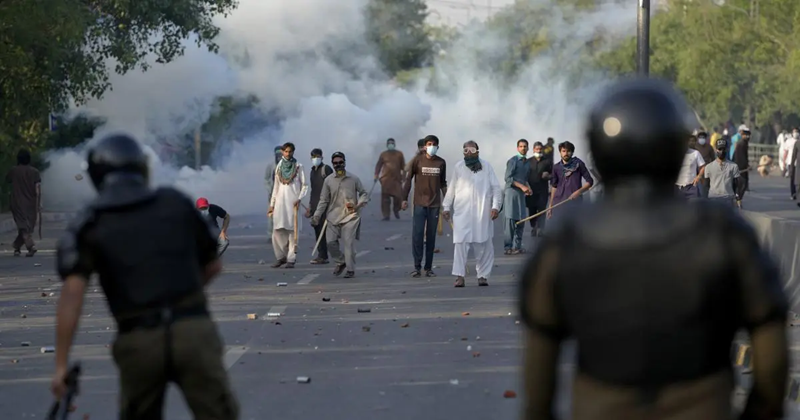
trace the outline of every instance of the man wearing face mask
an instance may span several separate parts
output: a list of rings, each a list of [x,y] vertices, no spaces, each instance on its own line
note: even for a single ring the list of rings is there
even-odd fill
[[[390,206],[393,210],[395,216],[398,220],[400,217],[399,213],[402,199],[402,184],[404,177],[405,158],[402,152],[395,149],[395,139],[389,138],[386,144],[387,150],[381,153],[375,168],[375,180],[381,182],[381,209],[384,221],[390,220]]]
[[[282,155],[282,149],[280,145],[274,148],[274,165],[272,162],[268,162],[265,173],[265,184],[267,192],[267,203],[271,202],[271,198],[274,185],[276,166],[280,162]],[[268,217],[267,225],[268,223],[267,232],[271,235],[273,231],[273,223],[272,218]]]
[[[449,221],[452,213],[453,223],[454,260],[452,274],[457,277],[454,287],[465,287],[465,270],[469,248],[473,249],[477,261],[476,270],[479,286],[488,286],[488,281],[494,262],[494,251],[492,241],[494,229],[492,221],[498,217],[502,201],[503,192],[493,169],[487,161],[479,158],[479,148],[477,142],[469,141],[463,145],[464,159],[456,163],[451,182],[443,202],[443,218]]]
[[[437,155],[439,143],[439,138],[431,134],[425,137],[426,150],[425,154],[415,158],[407,174],[403,194],[404,200],[401,205],[402,210],[408,209],[408,200],[413,180],[414,192],[414,204],[412,242],[412,252],[414,260],[414,270],[410,275],[415,278],[419,278],[421,274],[424,244],[425,263],[424,268],[426,277],[436,277],[432,269],[432,263],[436,238],[436,229],[438,222],[442,196],[447,192],[446,171],[446,161]]]
[[[294,268],[296,260],[297,244],[298,239],[295,232],[299,233],[300,225],[297,217],[301,200],[307,193],[308,188],[302,166],[293,156],[296,147],[293,143],[287,142],[282,147],[282,157],[276,169],[275,176],[275,181],[268,214],[273,219],[274,225],[272,240],[276,261],[271,267],[277,268],[285,264],[285,268]]]
[[[346,270],[344,278],[351,278],[355,276],[355,242],[358,238],[358,233],[361,220],[358,210],[368,203],[369,197],[359,178],[345,170],[346,162],[344,152],[335,152],[332,156],[332,162],[336,175],[327,177],[324,181],[318,205],[310,223],[315,226],[322,224],[321,219],[326,215],[327,224],[326,235],[330,252],[336,264],[333,274],[337,277]],[[344,252],[340,251],[340,241]]]
[[[312,168],[310,172],[310,185],[311,189],[310,194],[309,206],[306,210],[305,217],[310,218],[315,212],[319,203],[324,181],[327,177],[333,173],[333,169],[329,166],[323,163],[323,153],[321,149],[316,148],[311,151]],[[322,229],[322,224],[313,225],[315,233],[315,238],[319,243],[317,256],[311,260],[311,264],[328,264],[328,254],[326,238],[326,233]],[[324,212],[320,218],[325,218]]]
[[[533,146],[533,156],[528,159],[529,167],[528,180],[528,184],[532,193],[525,197],[528,214],[530,216],[545,210],[547,207],[549,192],[549,179],[551,178],[553,162],[546,157],[543,152],[544,145],[540,142],[535,142]],[[539,217],[534,219],[530,220],[531,230],[531,236],[541,236],[544,230],[546,218]]]
[[[223,219],[223,224],[218,237],[217,255],[220,256],[224,253],[230,243],[227,236],[227,231],[230,221],[230,215],[221,207],[214,204],[210,204],[207,198],[201,197],[196,200],[196,207],[203,217],[212,225],[217,229],[219,229],[218,219]]]
[[[715,154],[715,160],[706,165],[706,169],[704,172],[704,178],[709,182],[710,186],[708,198],[713,201],[717,201],[732,207],[738,202],[739,198],[737,193],[738,189],[737,184],[740,180],[740,172],[738,166],[734,163],[726,159],[726,150],[728,146],[728,142],[726,138],[717,139]]]
[[[749,188],[749,172],[750,168],[749,157],[749,143],[751,136],[750,129],[744,126],[740,128],[741,137],[734,147],[733,162],[738,166],[740,173],[740,178],[737,184],[737,205],[740,209],[742,206],[741,201],[743,198],[745,193]]]
[[[515,223],[524,218],[526,213],[526,197],[531,196],[532,192],[528,182],[530,170],[530,165],[526,157],[529,145],[527,140],[521,139],[516,142],[517,154],[507,161],[504,179],[505,183],[505,190],[503,210],[505,222],[504,229],[504,253],[508,255],[525,253],[522,247],[522,236],[524,229],[524,224]]]
[[[716,158],[714,148],[708,143],[708,134],[704,131],[701,130],[696,133],[696,141],[694,148],[699,152],[706,164],[713,162]],[[708,177],[702,177],[699,183],[700,187],[700,193],[701,197],[708,198],[709,194],[710,183]]]

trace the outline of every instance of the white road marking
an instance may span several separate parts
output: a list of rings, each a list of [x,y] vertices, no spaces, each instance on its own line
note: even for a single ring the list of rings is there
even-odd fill
[[[224,362],[226,370],[228,370],[247,352],[248,348],[241,346],[236,347],[232,348],[225,353],[223,362]]]
[[[273,313],[277,313],[284,314],[287,308],[287,306],[272,306],[262,317],[262,319],[269,319],[268,314]]]
[[[361,251],[356,254],[356,257],[361,257],[371,252],[370,250],[363,250],[365,251]]]
[[[319,277],[319,274],[309,274],[300,279],[297,284],[299,285],[303,285],[311,283],[315,278]]]
[[[386,241],[393,241],[398,239],[402,237],[402,234],[396,234],[387,238]]]

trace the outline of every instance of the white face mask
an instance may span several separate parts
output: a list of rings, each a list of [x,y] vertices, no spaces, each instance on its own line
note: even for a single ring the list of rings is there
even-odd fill
[[[312,158],[312,165],[315,166],[319,166],[321,164],[322,160],[321,158]]]
[[[534,158],[538,158],[537,159],[542,157],[542,153],[540,152],[533,152],[532,154]]]
[[[209,213],[208,209],[203,209],[201,210],[200,211],[200,212],[202,216],[208,216]]]
[[[792,135],[793,138],[796,139],[800,138],[800,133],[797,132],[793,132]]]
[[[426,149],[427,154],[431,156],[435,156],[438,150],[438,146],[427,146]]]
[[[698,138],[698,143],[701,145],[705,145],[707,141],[707,139],[703,137],[699,137],[701,138]]]

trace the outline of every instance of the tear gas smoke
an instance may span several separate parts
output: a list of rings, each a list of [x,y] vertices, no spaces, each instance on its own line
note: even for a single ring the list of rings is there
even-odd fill
[[[107,123],[96,134],[95,139],[114,130],[131,133],[147,145],[153,160],[153,179],[158,184],[174,184],[195,198],[203,195],[234,214],[262,214],[268,207],[263,180],[267,163],[273,162],[273,147],[291,140],[298,147],[295,156],[308,170],[310,149],[320,147],[327,161],[335,150],[345,152],[349,169],[370,185],[378,153],[384,149],[386,139],[393,136],[408,161],[416,152],[416,140],[432,133],[441,139],[439,154],[452,165],[461,157],[461,145],[468,140],[478,141],[482,157],[492,164],[499,177],[503,174],[506,160],[515,153],[515,142],[520,138],[543,142],[548,137],[575,142],[578,156],[585,156],[582,125],[584,110],[604,78],[585,65],[579,77],[561,68],[574,67],[586,44],[601,30],[607,36],[631,35],[635,29],[635,9],[616,5],[603,6],[576,19],[565,20],[549,0],[540,0],[543,13],[549,13],[547,38],[555,45],[528,66],[511,88],[501,88],[476,58],[475,51],[507,51],[509,39],[476,25],[464,29],[465,35],[436,61],[435,81],[440,88],[439,94],[427,93],[423,79],[415,89],[404,90],[380,77],[375,59],[364,51],[362,9],[367,0],[274,0],[242,0],[238,9],[228,18],[221,19],[220,55],[189,47],[185,56],[165,66],[155,66],[145,73],[133,72],[124,76],[111,76],[114,89],[101,100],[89,103],[79,111],[107,118]],[[157,158],[173,147],[189,147],[192,140],[185,135],[207,120],[214,110],[215,97],[255,95],[262,114],[258,117],[242,112],[238,124],[243,127],[225,149],[217,149],[212,158],[215,168],[205,167],[198,171],[187,167],[179,168]],[[49,209],[75,209],[94,194],[87,176],[77,180],[84,154],[82,149],[53,151],[47,156],[51,167],[43,174],[44,204]]]

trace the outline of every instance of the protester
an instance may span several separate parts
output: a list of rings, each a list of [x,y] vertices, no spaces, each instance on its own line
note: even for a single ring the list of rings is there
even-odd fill
[[[359,239],[358,235],[361,219],[358,210],[369,202],[369,196],[358,177],[346,171],[346,160],[343,152],[335,152],[332,156],[332,163],[336,175],[325,178],[319,202],[311,221],[314,226],[321,225],[321,219],[325,214],[327,222],[326,235],[330,252],[336,264],[333,274],[337,276],[347,269],[344,278],[353,278],[355,274],[355,241]],[[343,253],[340,249],[340,241],[343,249]]]
[[[734,163],[726,159],[727,139],[722,138],[717,140],[715,154],[716,158],[714,162],[707,164],[704,173],[704,177],[709,181],[710,187],[708,196],[709,200],[716,201],[733,206],[739,201],[737,183],[740,179],[740,172],[738,166]]]
[[[454,256],[452,274],[456,276],[455,287],[465,287],[465,270],[469,249],[473,248],[476,260],[476,273],[479,286],[487,286],[494,262],[494,248],[492,242],[494,230],[493,221],[498,217],[503,197],[503,192],[493,169],[487,161],[479,158],[479,145],[474,141],[467,141],[463,147],[464,159],[456,163],[449,187],[443,202],[443,216],[447,221],[452,217]]]
[[[570,141],[566,141],[559,144],[558,147],[561,159],[558,163],[554,165],[551,181],[551,191],[550,202],[548,208],[552,208],[547,213],[547,218],[551,219],[553,215],[553,211],[552,207],[568,200],[577,203],[583,202],[582,194],[594,185],[594,181],[584,162],[574,156],[575,147]],[[559,212],[564,209],[558,209]],[[586,181],[584,185],[582,181]]]
[[[535,142],[533,146],[532,157],[528,159],[529,166],[528,185],[531,190],[531,194],[525,197],[529,217],[543,211],[547,208],[549,193],[549,180],[551,176],[553,168],[553,162],[543,152],[544,145],[540,142]],[[546,217],[539,217],[534,219],[530,220],[531,232],[531,236],[541,236],[544,230]]]
[[[307,193],[308,188],[302,166],[293,156],[296,147],[293,143],[287,142],[282,147],[282,157],[276,169],[275,181],[270,203],[269,216],[273,218],[274,227],[272,238],[272,242],[276,260],[272,267],[277,268],[285,264],[285,268],[294,268],[297,254],[297,242],[299,238],[295,235],[301,231],[298,216],[301,200]]]
[[[797,154],[798,146],[798,140],[800,140],[800,129],[794,128],[792,132],[792,136],[784,141],[784,153],[783,158],[786,163],[786,167],[790,184],[790,195],[792,200],[795,200],[797,196],[796,179],[795,179],[798,174],[796,168],[797,168],[798,152]]]
[[[438,222],[442,196],[447,191],[446,174],[446,161],[437,155],[439,144],[439,138],[433,135],[428,135],[425,139],[426,150],[424,155],[420,155],[413,159],[405,183],[403,195],[404,199],[401,205],[402,210],[408,209],[408,200],[413,180],[414,192],[413,231],[412,236],[412,252],[414,260],[414,269],[410,276],[417,278],[421,276],[423,253],[423,242],[425,262],[424,267],[426,277],[435,277],[432,267],[436,237],[435,232]]]
[[[554,155],[554,140],[552,137],[548,137],[545,144],[542,153],[543,151],[543,156],[549,160],[551,162],[555,162]]]
[[[310,195],[309,206],[306,210],[305,217],[310,218],[315,212],[319,203],[325,179],[333,173],[333,169],[328,165],[323,163],[323,153],[321,149],[315,147],[311,152],[312,167],[310,173]],[[317,249],[317,255],[311,260],[310,264],[328,264],[328,252],[326,238],[326,233],[320,224],[312,225],[315,232],[315,239],[319,245]],[[325,212],[320,217],[320,219],[325,219]]]
[[[708,164],[716,159],[714,147],[711,146],[708,141],[708,134],[703,130],[697,132],[693,148],[699,152],[703,158],[705,164]],[[700,196],[706,198],[709,196],[709,179],[703,177],[700,181]],[[690,138],[690,147],[692,142]]]
[[[17,165],[11,168],[6,175],[6,182],[11,184],[10,208],[17,230],[17,235],[12,244],[14,256],[21,256],[21,246],[26,246],[26,257],[33,257],[37,251],[33,237],[34,230],[37,223],[37,216],[41,210],[41,176],[39,171],[30,165],[31,161],[30,151],[22,149],[17,153]]]
[[[386,143],[387,150],[383,151],[379,157],[375,169],[375,182],[380,181],[381,185],[381,209],[384,221],[390,220],[390,207],[393,211],[396,219],[401,218],[399,213],[401,205],[402,198],[405,161],[403,153],[395,149],[396,146],[394,138],[389,138]]]
[[[742,209],[742,202],[745,192],[749,190],[749,169],[750,171],[749,154],[748,152],[751,135],[749,128],[745,127],[741,127],[740,130],[741,136],[739,141],[734,147],[733,162],[738,166],[740,174],[739,180],[737,183],[737,206]]]
[[[220,256],[225,252],[229,244],[229,240],[227,234],[227,230],[230,223],[230,215],[221,207],[215,204],[210,204],[207,198],[201,197],[196,200],[196,207],[204,218],[219,231],[217,242],[217,255]],[[221,230],[218,223],[218,219],[223,219],[223,224]]]
[[[687,146],[682,166],[675,184],[679,195],[688,200],[699,198],[700,196],[698,185],[703,176],[703,169],[706,163],[701,154],[696,150]]]
[[[271,198],[274,187],[277,165],[280,161],[282,156],[282,146],[279,145],[274,148],[274,165],[272,162],[268,162],[265,173],[265,184],[267,192],[267,203],[271,202]],[[268,217],[267,224],[267,231],[271,237],[273,230],[273,221],[271,217]]]
[[[505,182],[505,190],[503,210],[505,223],[504,228],[504,253],[507,255],[524,253],[525,251],[522,247],[522,236],[524,229],[524,223],[516,224],[526,216],[526,197],[531,196],[532,192],[528,184],[528,179],[530,171],[530,166],[526,157],[529,146],[528,141],[522,138],[516,142],[517,154],[507,161],[504,178]]]

